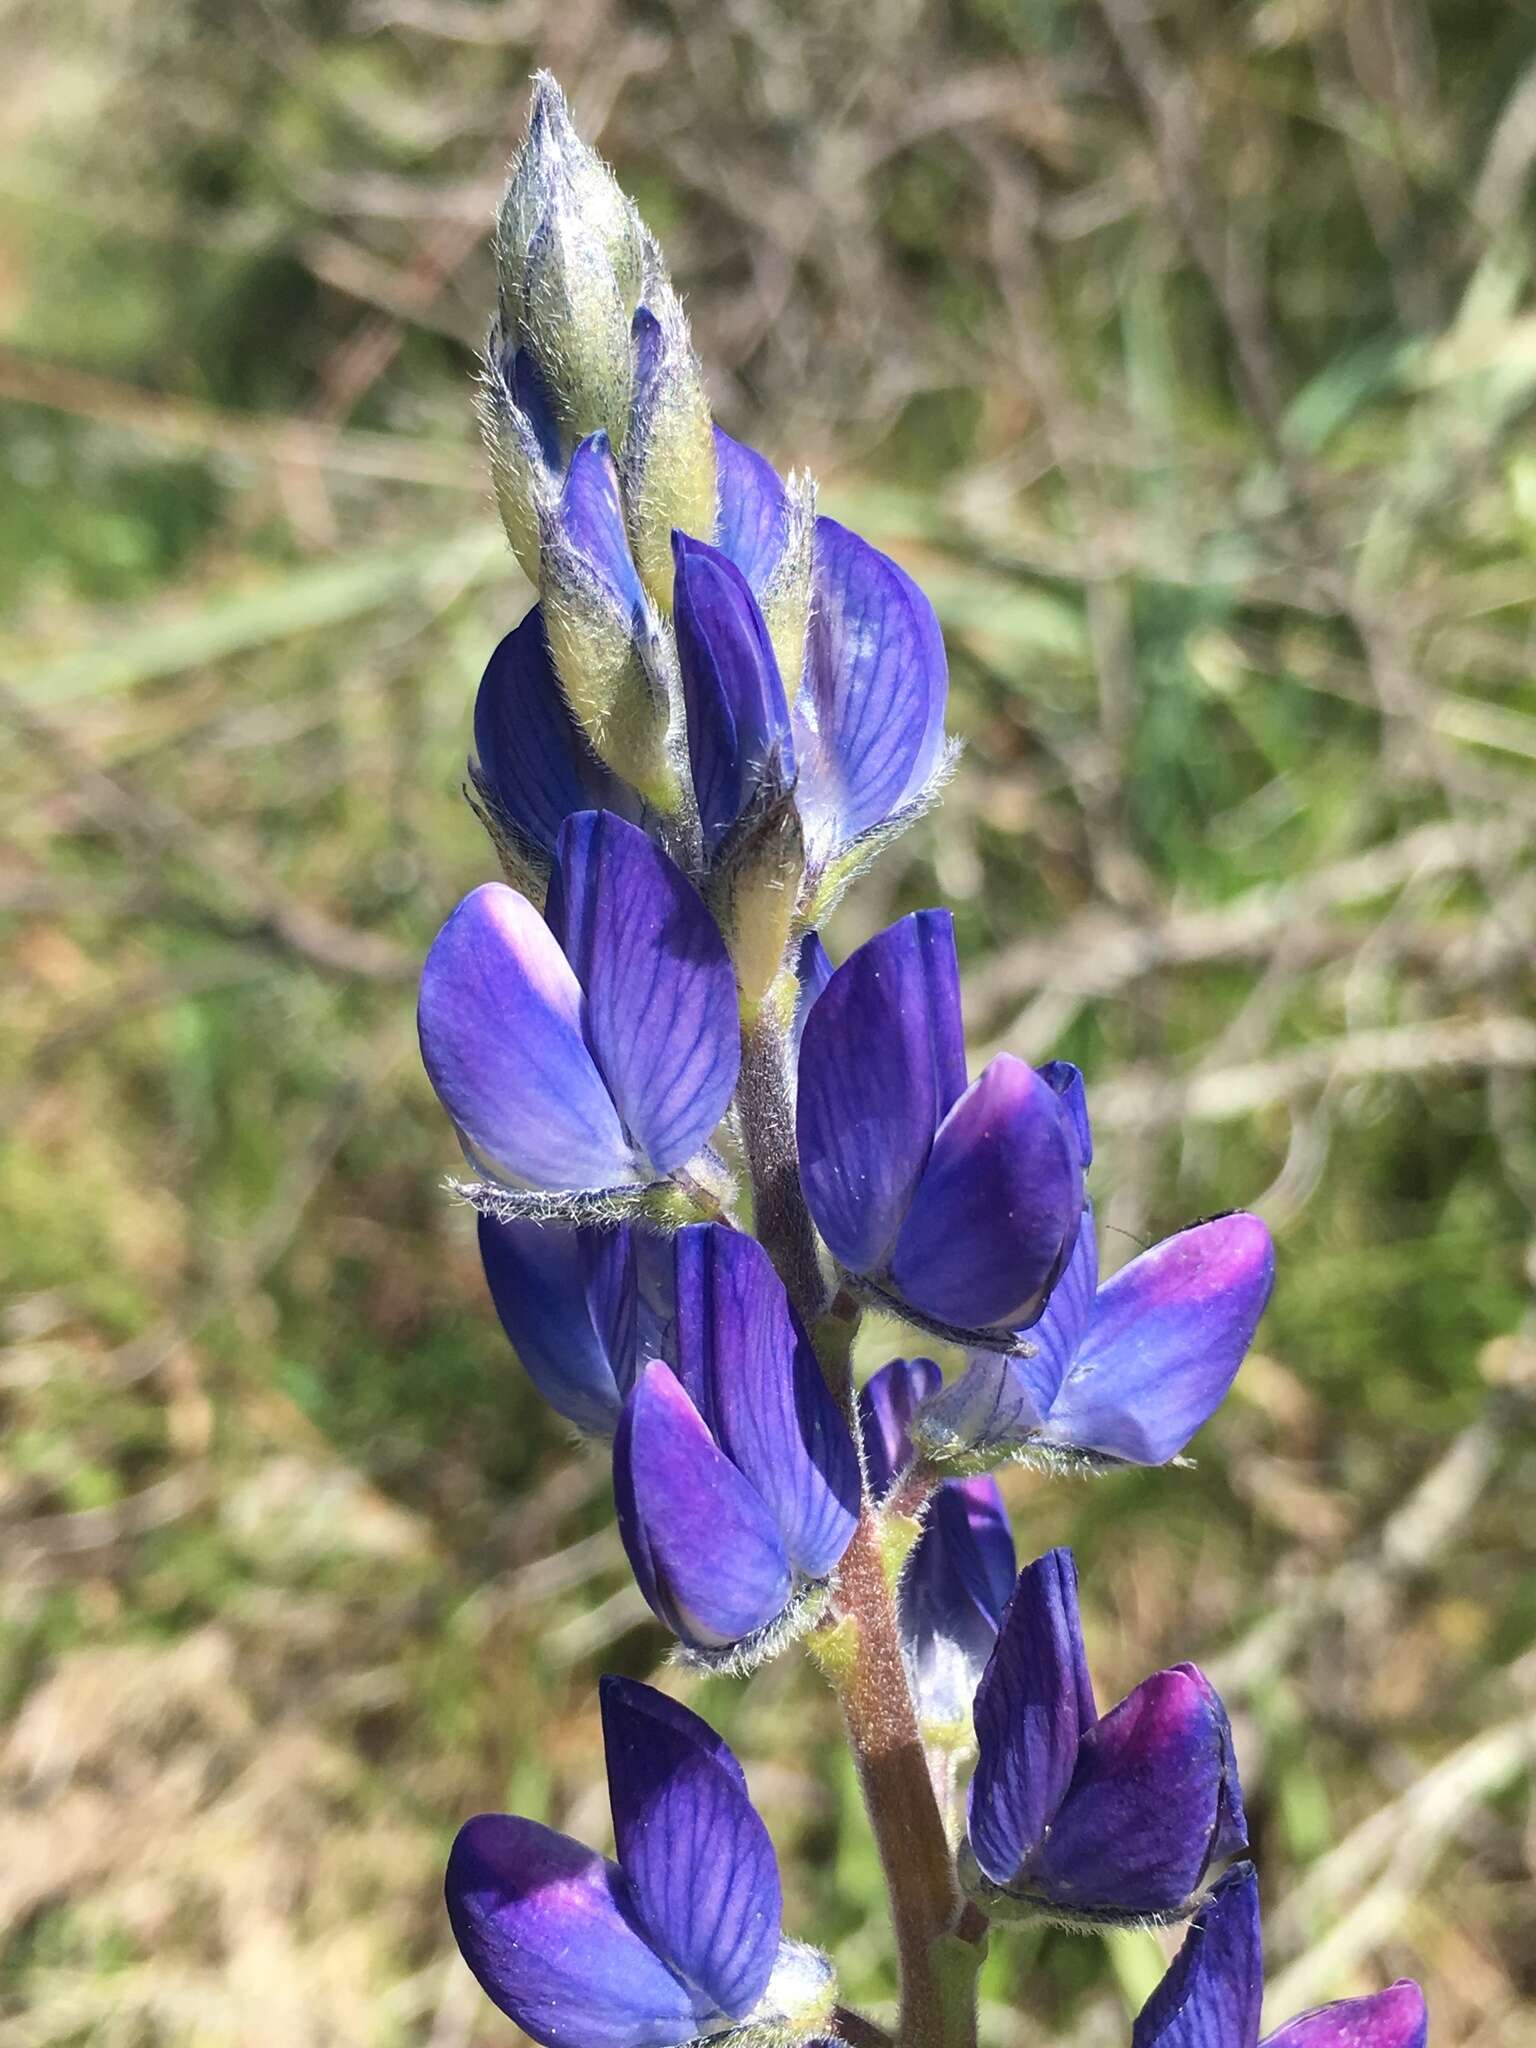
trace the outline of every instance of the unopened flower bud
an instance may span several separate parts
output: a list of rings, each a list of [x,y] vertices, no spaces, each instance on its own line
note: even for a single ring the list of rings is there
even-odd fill
[[[804,843],[792,790],[770,791],[765,787],[722,851],[722,863],[713,890],[713,902],[731,952],[744,1012],[750,1015],[762,1001],[783,966],[804,869]]]
[[[786,529],[783,547],[760,595],[761,608],[773,643],[788,700],[793,704],[804,673],[811,607],[816,508],[816,482],[807,472],[791,473],[786,489]]]
[[[605,435],[595,434],[577,446],[556,510],[541,521],[541,597],[549,645],[566,697],[597,755],[666,815],[678,810],[682,782],[670,748],[674,701],[679,692],[675,656],[662,624],[642,586],[629,551],[615,467]]]
[[[631,384],[629,317],[619,285],[601,247],[565,188],[558,188],[528,250],[519,325],[549,389],[564,432],[573,439],[602,429],[621,442],[627,422]]]
[[[564,447],[599,428],[621,443],[626,429],[630,395],[630,324],[644,276],[647,243],[637,213],[599,157],[578,138],[559,88],[546,74],[536,80],[527,136],[515,163],[498,220],[497,247],[502,326],[514,351],[528,353],[541,377]]]
[[[539,581],[541,515],[550,513],[558,497],[561,457],[559,428],[544,383],[530,355],[504,336],[499,328],[493,329],[488,346],[478,408],[482,433],[491,462],[494,487],[502,522],[519,563],[531,583]]]
[[[525,139],[513,164],[497,221],[496,252],[503,293],[510,300],[523,295],[528,253],[557,188],[563,186],[594,243],[609,264],[629,315],[638,301],[645,266],[646,240],[636,211],[601,158],[579,137],[561,88],[547,71],[534,77]]]
[[[671,608],[673,575],[671,536],[674,529],[706,535],[714,529],[716,491],[715,445],[708,402],[680,303],[663,275],[656,275],[633,319],[633,396],[621,464],[630,535],[637,565],[651,595],[665,610]]]

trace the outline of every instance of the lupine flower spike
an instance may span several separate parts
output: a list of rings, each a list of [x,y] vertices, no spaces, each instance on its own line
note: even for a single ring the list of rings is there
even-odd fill
[[[1133,2048],[1260,2048],[1260,2012],[1263,1972],[1258,1886],[1253,1866],[1244,1862],[1225,1874],[1189,1930],[1178,1956],[1138,2017],[1133,2032]],[[1332,2003],[1295,2018],[1265,2037],[1261,2048],[1426,2048],[1427,2018],[1419,1985],[1405,1978],[1379,1993]]]
[[[1018,1575],[996,1462],[1163,1463],[1177,1457],[1231,1385],[1270,1292],[1274,1255],[1263,1223],[1242,1213],[1210,1219],[1155,1245],[1101,1286],[1086,1182],[1093,1142],[1078,1069],[1000,1056],[969,1079],[950,915],[916,910],[833,966],[817,930],[850,881],[937,796],[951,764],[944,643],[933,608],[904,569],[815,507],[815,491],[715,425],[681,306],[652,236],[542,74],[496,227],[497,297],[481,397],[503,523],[539,601],[491,654],[475,707],[471,794],[504,876],[465,897],[430,948],[418,1001],[423,1063],[460,1139],[490,1299],[529,1381],[567,1423],[610,1455],[619,1535],[639,1590],[686,1667],[740,1674],[804,1635],[836,1688],[892,1899],[902,2001],[893,2038],[836,2004],[827,1959],[784,1936],[778,1862],[733,1753],[694,1712],[637,1681],[600,1683],[614,1857],[523,1817],[484,1813],[461,1829],[447,1866],[447,1911],[462,1954],[492,2001],[543,2048],[826,2048],[850,2040],[970,2048],[987,1921],[1037,1916],[1075,1928],[1199,1917],[1135,2028],[1135,2048],[1258,2048],[1261,1951],[1243,1808],[1226,1712],[1191,1664],[1156,1673],[1101,1717],[1088,1674],[1071,1554],[1054,1549]],[[1269,2048],[1426,2048],[1422,1999],[1407,1983],[1290,2021]],[[931,1357],[893,1359],[854,1397],[848,1361],[866,1304],[967,1354],[949,1386]],[[959,1847],[960,1773],[975,1750]]]
[[[1096,1708],[1080,1626],[1074,1561],[1069,1552],[1056,1549],[1024,1570],[1012,1595],[974,1701],[978,1760],[970,1791],[967,1852],[961,1873],[992,1913],[1044,1917],[1072,1926],[1177,1920],[1196,1909],[1211,1874],[1246,1846],[1246,1826],[1227,1716],[1208,1680],[1187,1663],[1156,1673],[1101,1719]]]

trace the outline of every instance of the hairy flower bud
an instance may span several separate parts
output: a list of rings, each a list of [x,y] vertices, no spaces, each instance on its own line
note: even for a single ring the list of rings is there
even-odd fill
[[[497,220],[496,254],[504,292],[512,296],[522,292],[527,253],[557,186],[564,186],[613,272],[629,313],[638,301],[644,268],[646,241],[636,211],[601,158],[580,139],[560,86],[547,71],[534,76],[525,139],[513,164]]]
[[[728,941],[745,1016],[754,1013],[783,967],[804,868],[804,843],[791,792],[782,792],[758,802],[743,818],[725,846],[711,901]]]
[[[777,656],[788,700],[793,703],[803,678],[810,621],[817,492],[814,479],[806,472],[791,472],[786,487],[786,529],[783,549],[761,592],[761,606]]]
[[[708,400],[680,304],[657,261],[655,274],[633,322],[634,368],[632,405],[620,463],[630,535],[636,563],[651,596],[665,609],[671,608],[673,575],[671,536],[674,528],[705,536],[713,531],[716,497],[715,443]]]
[[[584,441],[575,452],[557,508],[541,520],[540,590],[549,646],[568,701],[596,753],[663,814],[676,813],[683,799],[682,780],[671,752],[675,701],[680,692],[675,654],[659,616],[641,584],[629,551],[616,472],[605,435],[597,434]]]
[[[527,350],[520,350],[499,326],[493,328],[488,343],[478,405],[481,430],[490,460],[499,513],[520,566],[534,585],[539,581],[541,515],[548,516],[557,501],[563,462],[558,424],[543,380]]]
[[[528,249],[519,324],[549,389],[563,429],[573,439],[602,429],[621,443],[627,422],[631,385],[629,318],[617,279],[568,191],[558,187]]]
[[[646,240],[637,213],[599,157],[578,138],[560,90],[546,73],[535,80],[527,134],[512,171],[498,219],[497,248],[502,332],[515,351],[526,351],[542,379],[564,447],[594,431],[605,430],[618,445],[626,432],[632,379],[630,327],[645,270]]]

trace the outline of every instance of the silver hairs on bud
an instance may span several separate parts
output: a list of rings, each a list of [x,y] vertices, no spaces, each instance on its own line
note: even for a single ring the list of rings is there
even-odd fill
[[[670,610],[673,574],[671,535],[674,528],[706,538],[715,531],[716,459],[710,408],[680,301],[662,271],[657,254],[645,298],[634,317],[634,384],[629,429],[619,455],[628,529],[636,565],[654,601]]]

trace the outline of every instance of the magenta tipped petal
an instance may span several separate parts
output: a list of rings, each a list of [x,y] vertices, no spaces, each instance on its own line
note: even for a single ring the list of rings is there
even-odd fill
[[[1069,1372],[1042,1431],[1043,1440],[1146,1465],[1162,1464],[1179,1453],[1224,1398],[1246,1353],[1274,1282],[1274,1253],[1268,1230],[1257,1217],[1239,1212],[1193,1226],[1159,1243],[1121,1269],[1098,1293]]]
[[[1219,1699],[1198,1670],[1184,1666],[1154,1674],[1085,1733],[1075,1771],[1042,1846],[1029,1862],[1027,1885],[1055,1904],[1089,1913],[1107,1912],[1120,1916],[1179,1913],[1196,1898],[1212,1864],[1246,1846],[1227,1719]]]
[[[1335,2002],[1300,2016],[1268,2035],[1263,2048],[1427,2048],[1428,2022],[1424,1998],[1418,1983],[1404,1979],[1377,1993]]]

